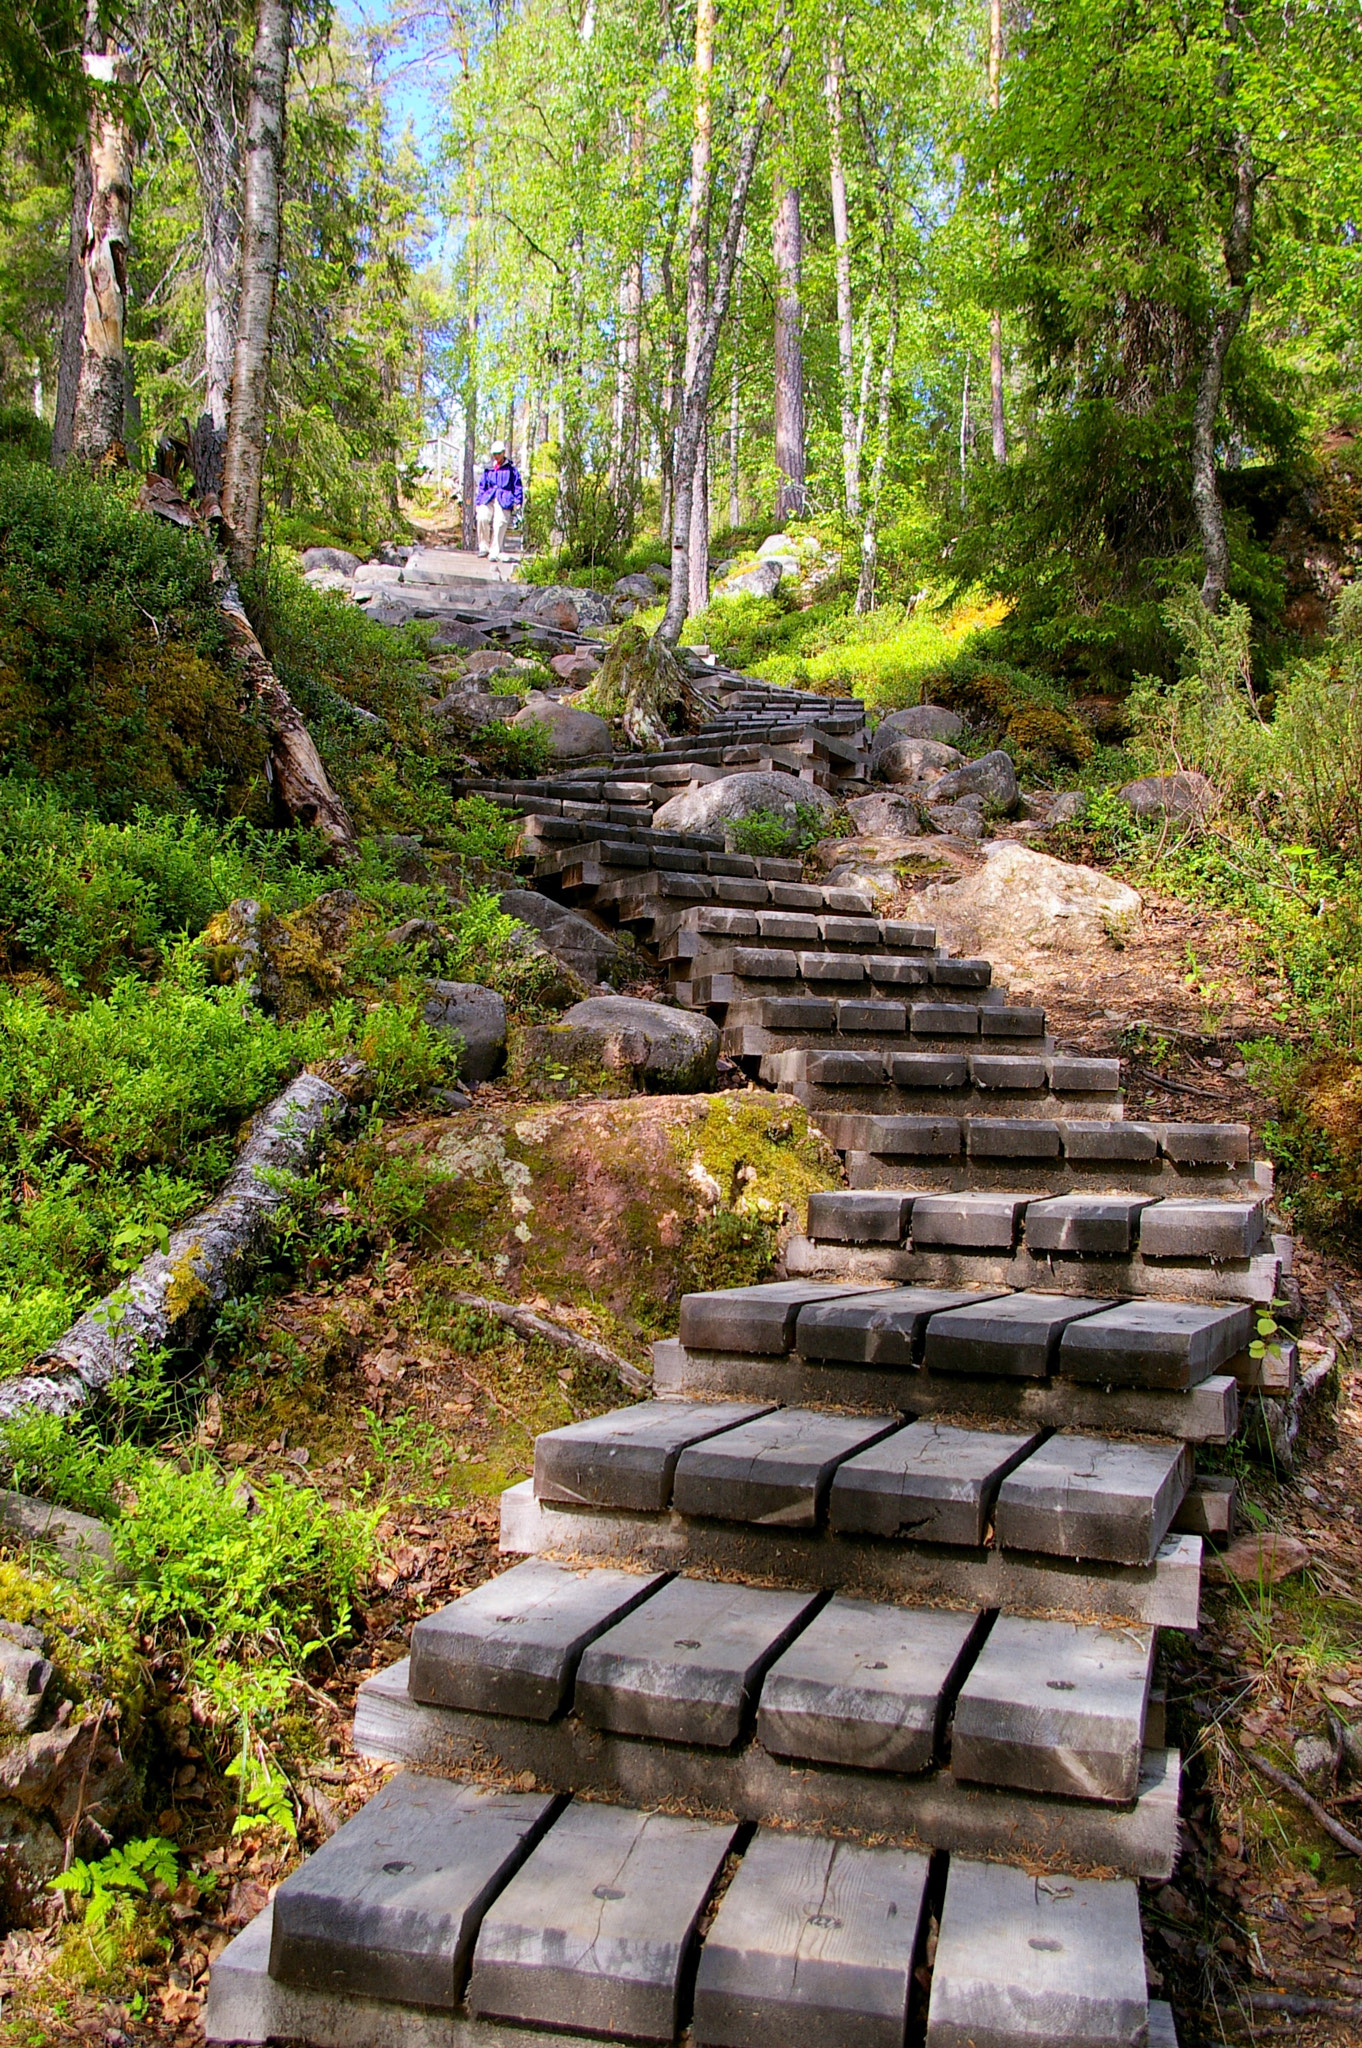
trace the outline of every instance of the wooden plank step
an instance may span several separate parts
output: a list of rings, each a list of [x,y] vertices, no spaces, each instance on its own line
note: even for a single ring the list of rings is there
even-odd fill
[[[1064,1332],[1075,1322],[1111,1310],[1102,1299],[1023,1291],[961,1306],[933,1316],[927,1324],[923,1358],[927,1371],[990,1376],[1045,1378],[1055,1369]]]
[[[769,1411],[772,1403],[660,1401],[637,1404],[540,1434],[535,1441],[534,1484],[537,1498],[659,1511],[670,1503],[676,1459],[689,1446]]]
[[[636,2040],[671,2042],[681,2028],[684,1976],[702,1913],[736,1835],[735,1827],[606,1805],[574,1802],[486,1911],[474,1952],[467,2003],[475,2016],[503,2018],[521,2025],[570,2025],[574,2030]]]
[[[483,1909],[528,1854],[557,1809],[551,1795],[496,1791],[405,1773],[394,1779],[282,1883],[275,1895],[269,1972],[281,1984],[312,1990],[388,1999],[400,2004],[452,2010],[461,1997]]]
[[[1145,1261],[1140,1255],[1066,1258],[1055,1255],[1036,1256],[1024,1248],[1004,1245],[969,1247],[818,1244],[806,1237],[792,1236],[785,1245],[786,1272],[810,1283],[835,1283],[864,1292],[889,1283],[960,1288],[997,1287],[1181,1302],[1215,1306],[1239,1303],[1270,1305],[1277,1297],[1285,1268],[1282,1248],[1276,1244],[1246,1260]]]
[[[861,1534],[978,1548],[983,1544],[996,1493],[1003,1477],[1039,1445],[1038,1436],[962,1427],[934,1420],[918,1420],[841,1464],[834,1475],[829,1497],[829,1527],[836,1533]]]
[[[678,1514],[784,1528],[813,1527],[820,1518],[835,1469],[847,1457],[895,1429],[898,1416],[840,1416],[807,1409],[780,1409],[684,1450],[677,1461],[671,1503]]]
[[[659,1573],[575,1570],[533,1557],[418,1622],[412,1633],[412,1678],[414,1696],[428,1703],[511,1713],[546,1721],[567,1703],[581,1650],[662,1583]]]
[[[835,1595],[773,1664],[762,1687],[757,1726],[759,1743],[774,1755],[868,1770],[910,1772],[926,1771],[936,1759],[948,1703],[958,1677],[982,1631],[982,1617],[974,1613],[876,1603]]]
[[[696,1980],[693,2037],[707,2048],[902,2048],[926,1899],[929,1859],[921,1853],[761,1830],[748,1848],[704,1942]]]
[[[748,1723],[764,1673],[815,1607],[818,1596],[678,1577],[587,1647],[578,1670],[573,1706],[592,1727],[706,1746],[728,1747],[737,1741]]]
[[[1063,1377],[1105,1385],[1185,1389],[1214,1374],[1248,1346],[1254,1325],[1251,1309],[1242,1305],[1213,1307],[1145,1300],[1114,1305],[1065,1329],[1058,1351],[1058,1371]]]
[[[936,1318],[957,1309],[1012,1299],[1004,1289],[960,1290],[907,1287],[826,1300],[801,1309],[796,1320],[791,1349],[810,1359],[911,1369],[922,1357],[928,1328]],[[896,1226],[894,1210],[903,1206],[904,1198],[891,1193],[868,1198],[877,1206],[870,1216],[871,1224],[882,1221],[887,1232]],[[840,1198],[810,1196],[811,1215],[819,1202]]]
[[[1187,1446],[1129,1442],[1063,1431],[1049,1439],[1001,1481],[995,1513],[996,1538],[1001,1546],[1068,1557],[1138,1565],[1153,1558],[1171,1525],[1192,1476],[1192,1458]]]
[[[856,1836],[915,1840],[932,1848],[979,1855],[1005,1853],[1053,1870],[1098,1866],[1137,1876],[1168,1877],[1177,1856],[1179,1757],[1167,1749],[1146,1750],[1137,1799],[1124,1807],[1016,1789],[965,1783],[931,1762],[916,1771],[774,1754],[755,1738],[728,1749],[665,1742],[593,1728],[575,1713],[548,1724],[421,1705],[410,1699],[406,1659],[364,1681],[356,1701],[355,1744],[373,1762],[507,1781],[527,1773],[542,1788],[628,1805]],[[848,1711],[882,1719],[859,1730],[867,1756],[890,1751],[894,1703],[873,1698],[863,1665],[860,1683],[849,1691]],[[908,1715],[914,1680],[905,1655],[892,1663],[902,1674],[901,1711]],[[949,1655],[940,1647],[919,1682],[924,1694]],[[824,1724],[830,1739],[851,1742],[856,1730]],[[891,1634],[879,1654],[888,1662],[899,1637]],[[973,1631],[973,1613],[960,1617]]]
[[[1150,2017],[1136,1886],[1127,1880],[1037,1879],[1012,1866],[955,1857],[949,1867],[934,1965],[927,2025],[927,2048],[1124,2048],[1145,2048]]]
[[[1138,1787],[1154,1652],[1153,1630],[1111,1629],[1062,1621],[999,1616],[962,1684],[955,1706],[951,1739],[951,1769],[957,1778],[1113,1802],[1132,1800]]]

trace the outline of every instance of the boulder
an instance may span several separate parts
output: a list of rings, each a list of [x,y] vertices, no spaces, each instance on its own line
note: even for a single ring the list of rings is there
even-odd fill
[[[428,983],[429,994],[423,1010],[426,1023],[443,1037],[462,1042],[457,1074],[464,1083],[480,1083],[498,1073],[505,1062],[507,1029],[505,1004],[501,996],[485,986],[435,979]]]
[[[988,835],[982,799],[966,797],[953,804],[934,805],[928,813],[930,824],[937,832],[972,841],[981,841]]]
[[[488,649],[472,652],[464,665],[464,672],[466,676],[481,677],[498,671],[516,668],[515,658],[504,650]]]
[[[878,724],[877,734],[892,731],[908,737],[947,742],[955,740],[964,730],[964,720],[953,711],[931,704],[922,704],[890,713]]]
[[[504,891],[499,898],[502,911],[533,930],[542,940],[547,951],[579,977],[588,987],[608,977],[609,972],[623,957],[623,950],[614,935],[597,927],[585,917],[533,890],[515,888]]]
[[[353,573],[354,590],[397,587],[402,583],[402,570],[400,566],[376,562],[360,564]]]
[[[373,560],[375,564],[386,566],[402,567],[414,551],[410,545],[386,542],[379,545],[374,554]]]
[[[551,745],[550,758],[555,761],[587,759],[611,755],[612,749],[610,729],[606,722],[592,713],[571,707],[542,696],[535,696],[510,720],[515,726],[542,725],[549,731]]]
[[[1118,794],[1136,816],[1149,817],[1161,815],[1179,819],[1201,818],[1209,814],[1218,806],[1219,797],[1215,786],[1205,777],[1194,771],[1183,771],[1168,775],[1141,778],[1122,787]]]
[[[584,685],[596,674],[600,666],[598,659],[587,650],[579,649],[575,651],[551,656],[548,665],[551,671],[560,677],[567,683],[575,686]]]
[[[934,923],[949,948],[993,960],[999,981],[1026,980],[1048,968],[1051,976],[1062,976],[1073,959],[1090,965],[1119,945],[1140,914],[1141,899],[1132,888],[1087,866],[1067,863],[1014,841],[1004,839],[984,846],[982,864],[958,880],[929,887],[919,900],[922,921]]]
[[[550,586],[532,596],[525,607],[524,617],[564,632],[577,632],[580,620],[580,607],[577,593],[562,587]]]
[[[493,694],[475,690],[453,690],[431,707],[426,715],[432,720],[444,724],[453,724],[472,732],[490,723],[515,719],[522,707],[522,700],[517,696]]]
[[[572,590],[571,596],[577,610],[578,628],[585,629],[607,625],[616,617],[615,606],[621,601],[610,593],[603,593],[587,589]]]
[[[918,836],[922,828],[918,810],[907,799],[894,794],[876,792],[869,795],[852,799],[844,807],[853,821],[858,835],[888,835],[900,837]]]
[[[650,605],[656,601],[657,587],[652,576],[645,572],[625,574],[617,579],[611,587],[615,595],[631,598]],[[670,571],[664,573],[670,581]]]
[[[491,643],[480,629],[457,619],[436,617],[433,622],[432,636],[435,643],[440,646],[471,651],[488,649]]]
[[[320,591],[332,591],[352,596],[354,588],[352,580],[346,573],[338,570],[320,568],[304,572],[304,580],[310,588]]]
[[[716,1082],[720,1036],[718,1026],[704,1015],[626,996],[592,997],[566,1011],[556,1026],[531,1028],[518,1036],[516,1070],[528,1073],[547,1056],[583,1079],[595,1072],[654,1092],[689,1093],[712,1089]]]
[[[749,771],[732,774],[686,790],[664,803],[654,815],[654,827],[659,830],[706,831],[728,827],[756,812],[772,811],[788,819],[793,827],[799,805],[814,805],[826,815],[835,808],[832,797],[815,785],[789,775],[776,772]]]
[[[646,565],[645,572],[653,581],[656,586],[661,589],[669,589],[671,577],[671,567],[666,563],[657,562]]]
[[[325,570],[334,571],[345,577],[351,577],[360,566],[360,558],[348,550],[320,546],[309,548],[302,553],[301,562],[304,573]]]
[[[768,559],[757,563],[745,570],[729,575],[713,590],[712,595],[717,598],[729,598],[741,595],[768,597],[773,595],[781,582],[783,573],[781,563]]]
[[[1051,801],[1046,814],[1046,823],[1052,826],[1074,823],[1086,816],[1089,806],[1087,793],[1080,790],[1063,792]]]
[[[893,784],[919,783],[941,776],[962,762],[963,758],[958,749],[941,742],[891,732],[883,737],[878,732],[871,748],[871,775],[877,779]]]
[[[977,796],[1010,811],[1017,802],[1019,790],[1014,764],[1003,750],[993,750],[943,775],[932,790],[933,800],[950,803],[967,796]]]

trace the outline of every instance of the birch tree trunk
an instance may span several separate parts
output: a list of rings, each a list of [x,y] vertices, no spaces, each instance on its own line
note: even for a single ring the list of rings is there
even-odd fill
[[[697,0],[695,39],[695,123],[692,143],[686,301],[686,346],[682,388],[683,422],[691,403],[709,304],[709,240],[712,170],[712,84],[716,14],[715,0]],[[708,600],[708,506],[700,465],[706,461],[705,435],[707,391],[695,435],[684,449],[678,445],[672,541],[673,593],[679,556],[685,566],[685,599],[691,613],[704,609]]]
[[[53,465],[62,466],[72,451],[76,401],[83,351],[84,304],[85,285],[83,255],[91,195],[91,170],[88,146],[83,140],[74,149],[72,163],[72,202],[52,442]]]
[[[780,477],[775,507],[777,520],[802,516],[806,507],[806,472],[801,309],[802,240],[799,189],[777,179],[774,194],[773,252],[776,281],[774,335],[774,429],[776,466]]]
[[[849,226],[843,140],[842,82],[844,21],[839,21],[834,30],[829,57],[826,92],[829,114],[830,178],[836,269],[837,325],[840,386],[840,413],[846,518],[854,523],[860,516],[859,447],[858,419],[853,404],[854,348]]]
[[[204,263],[205,411],[220,432],[228,425],[236,343],[241,250],[240,171],[236,57],[232,42],[220,29],[209,39],[196,159],[204,221]]]
[[[861,559],[855,607],[856,614],[866,614],[874,608],[878,547],[877,540],[879,507],[886,465],[891,413],[892,384],[898,332],[898,293],[896,282],[891,284],[888,323],[878,396],[877,437],[868,499],[866,504],[861,544]]]
[[[995,463],[1005,465],[1007,454],[1003,383],[1002,325],[1001,310],[995,304],[990,317],[990,380],[992,452]],[[996,115],[1000,108],[1002,49],[1002,0],[990,0],[988,87],[990,113]],[[1001,256],[1001,223],[999,217],[996,173],[991,180],[993,200],[993,259],[996,285]]]
[[[728,310],[739,243],[751,181],[772,99],[782,88],[792,56],[787,38],[772,84],[762,91],[739,146],[724,230],[720,245],[716,282],[696,351],[694,375],[685,392],[677,441],[670,591],[666,611],[654,638],[675,647],[684,624],[690,584],[688,559],[697,456],[705,423],[722,325]]]
[[[1215,612],[1228,585],[1230,564],[1223,508],[1215,467],[1215,431],[1223,385],[1225,362],[1229,347],[1248,315],[1252,296],[1249,275],[1256,191],[1258,179],[1247,135],[1235,137],[1234,190],[1230,221],[1223,239],[1224,261],[1231,297],[1212,317],[1208,330],[1193,414],[1192,461],[1192,499],[1206,567],[1200,597],[1206,611]]]
[[[612,455],[612,487],[624,495],[631,508],[638,506],[640,469],[639,384],[643,295],[643,262],[641,246],[632,248],[619,287],[619,331],[617,345],[617,376]],[[630,132],[630,188],[637,205],[642,183],[646,140],[646,131],[642,108],[635,109]]]
[[[476,450],[478,401],[476,371],[477,309],[470,303],[467,315],[468,367],[463,390],[464,431],[461,470],[461,542],[466,551],[475,551],[477,547],[476,482]]]
[[[241,283],[222,497],[233,567],[239,576],[253,569],[259,548],[272,329],[281,247],[280,187],[284,145],[285,95],[291,36],[291,0],[257,0],[255,38],[247,109]]]
[[[122,461],[126,383],[125,324],[133,174],[133,140],[120,89],[132,84],[129,66],[106,48],[92,8],[87,23],[83,68],[93,90],[89,123],[90,195],[83,242],[82,346],[72,425],[71,453],[86,462]]]

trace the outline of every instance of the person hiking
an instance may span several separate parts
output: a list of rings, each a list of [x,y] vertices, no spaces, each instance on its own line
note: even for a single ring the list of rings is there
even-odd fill
[[[509,456],[505,442],[497,441],[491,445],[488,464],[482,471],[476,494],[479,555],[498,561],[504,560],[503,544],[513,513],[522,507],[524,492],[520,473]]]

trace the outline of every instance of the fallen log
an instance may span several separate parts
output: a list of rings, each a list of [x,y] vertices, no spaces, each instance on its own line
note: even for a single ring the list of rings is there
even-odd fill
[[[185,1349],[203,1340],[222,1304],[268,1248],[294,1179],[316,1160],[327,1132],[349,1106],[343,1090],[318,1075],[304,1072],[255,1117],[248,1142],[217,1198],[171,1236],[167,1251],[153,1253],[138,1266],[123,1286],[81,1316],[37,1363],[40,1370],[0,1385],[0,1422],[30,1410],[60,1415],[72,1413],[151,1353]]]
[[[457,1293],[448,1297],[452,1302],[501,1321],[522,1337],[540,1339],[562,1349],[572,1350],[614,1374],[625,1385],[635,1392],[652,1392],[651,1377],[610,1349],[561,1324],[551,1321],[521,1304],[509,1303],[470,1293]]]

